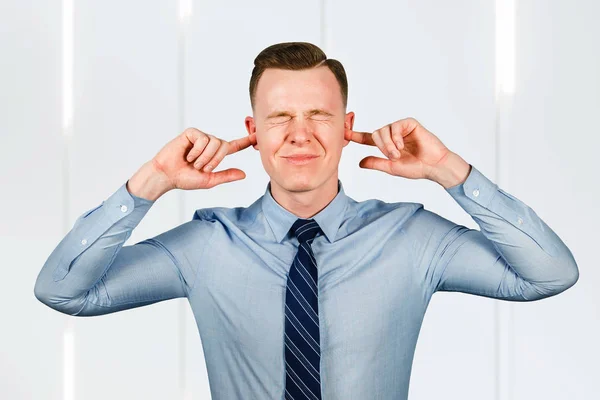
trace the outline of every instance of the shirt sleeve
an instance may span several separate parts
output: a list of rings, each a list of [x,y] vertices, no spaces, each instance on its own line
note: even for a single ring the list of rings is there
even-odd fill
[[[472,165],[469,174],[464,183],[445,189],[479,226],[480,230],[471,229],[448,220],[434,213],[426,211],[434,223],[437,247],[430,260],[432,291],[456,291],[511,301],[531,301],[553,296],[576,284],[579,276],[577,264],[570,250],[557,235],[531,208],[515,197],[500,188]]]
[[[66,314],[78,316],[88,316],[99,315],[147,305],[172,298],[187,297],[192,273],[183,273],[192,266],[181,264],[180,259],[170,248],[181,235],[184,225],[155,237],[127,246],[122,246],[155,202],[132,195],[127,189],[127,181],[114,194],[97,206],[83,213],[47,259],[37,278],[34,290],[36,298],[51,308]]]

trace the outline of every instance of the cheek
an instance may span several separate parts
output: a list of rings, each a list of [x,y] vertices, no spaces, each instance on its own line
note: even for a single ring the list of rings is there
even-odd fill
[[[331,152],[332,151],[337,151],[343,147],[344,140],[343,133],[334,130],[330,130],[325,134],[320,136],[319,138],[322,145]]]
[[[272,136],[265,140],[264,141],[264,145],[263,147],[266,153],[270,155],[277,153],[277,152],[281,147],[283,143],[284,142],[279,139],[278,140],[278,136]]]
[[[277,157],[278,153],[281,148],[283,143],[276,138],[278,137],[272,136],[266,136],[261,138],[259,145],[260,154],[263,161],[270,163],[272,162],[273,158]]]

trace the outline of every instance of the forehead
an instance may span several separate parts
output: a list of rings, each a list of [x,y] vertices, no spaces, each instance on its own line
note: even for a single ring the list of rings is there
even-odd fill
[[[275,108],[292,108],[323,107],[334,108],[342,106],[340,87],[333,73],[327,66],[318,67],[299,71],[268,68],[264,71],[259,80],[256,91],[256,106],[264,111]]]

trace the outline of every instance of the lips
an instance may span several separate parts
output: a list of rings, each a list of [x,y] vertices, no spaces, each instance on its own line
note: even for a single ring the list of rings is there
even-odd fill
[[[307,154],[299,154],[297,155],[293,155],[285,157],[286,158],[296,160],[301,160],[306,159],[319,157],[317,155]]]
[[[284,157],[288,162],[293,164],[298,165],[306,164],[311,162],[315,159],[319,157],[318,156],[308,154],[310,155],[297,155],[286,157]]]
[[[286,157],[287,159],[294,160],[309,160],[312,158],[316,158],[319,156],[307,155],[304,155],[300,156],[294,156]]]

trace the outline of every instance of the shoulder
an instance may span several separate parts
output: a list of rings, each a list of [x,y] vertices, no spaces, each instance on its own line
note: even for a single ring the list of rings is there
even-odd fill
[[[417,231],[430,234],[447,232],[457,225],[454,222],[428,209],[423,203],[413,202],[388,202],[378,199],[369,199],[361,202],[353,201],[349,202],[347,215],[349,219],[356,219],[361,225],[365,225],[376,222],[382,224],[382,221],[389,221],[395,230],[399,228],[404,231],[416,232]]]
[[[404,219],[410,218],[424,208],[423,203],[409,202],[388,202],[378,199],[370,199],[359,202],[355,201],[350,201],[348,205],[348,211],[355,216],[360,218],[373,219],[394,217]]]
[[[359,202],[351,199],[348,203],[346,211],[346,224],[349,233],[363,228],[369,225],[377,225],[377,230],[396,230],[403,227],[417,215],[424,208],[423,204],[414,202],[388,202],[378,199],[370,199]]]
[[[194,212],[191,223],[209,228],[216,229],[217,227],[227,225],[232,226],[236,226],[241,229],[249,228],[255,221],[260,211],[259,204],[256,202],[247,207],[210,207],[198,209]]]

